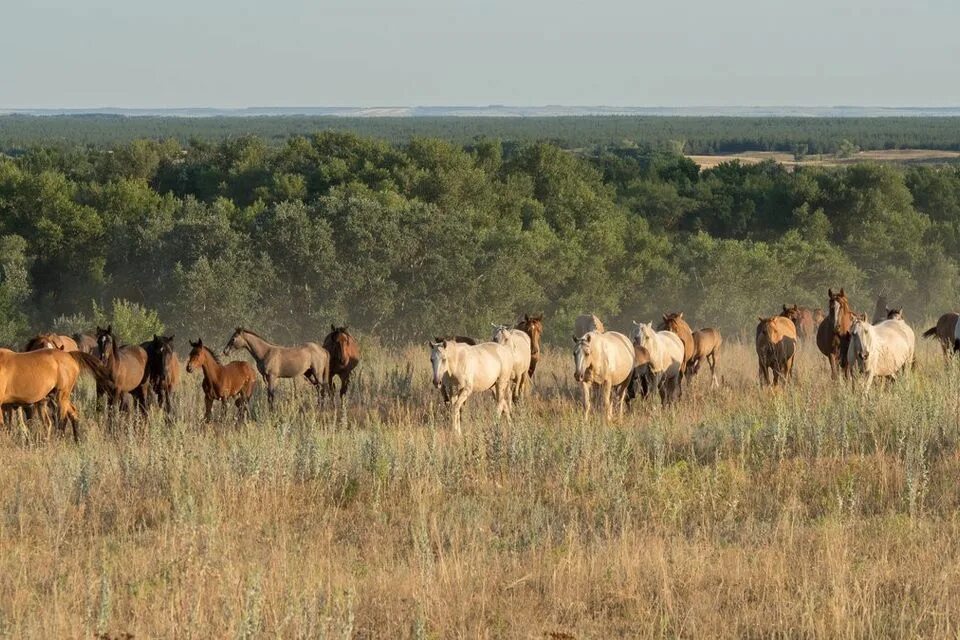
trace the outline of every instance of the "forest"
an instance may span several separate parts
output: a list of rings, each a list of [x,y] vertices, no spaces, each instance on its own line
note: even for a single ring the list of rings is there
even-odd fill
[[[960,279],[960,167],[859,164],[833,168],[727,163],[705,171],[675,150],[657,143],[603,144],[571,152],[577,142],[513,141],[479,137],[465,141],[420,136],[401,142],[328,130],[276,140],[252,135],[179,141],[174,137],[95,145],[54,142],[30,145],[0,159],[0,344],[19,344],[29,333],[48,328],[70,333],[112,320],[131,342],[161,330],[187,338],[225,339],[232,327],[244,324],[280,341],[321,338],[331,323],[347,324],[359,333],[395,343],[451,332],[487,335],[490,321],[507,322],[524,311],[546,313],[548,342],[568,341],[572,318],[588,310],[616,323],[656,317],[666,310],[682,310],[694,323],[740,333],[787,302],[823,306],[828,287],[844,287],[859,310],[871,311],[873,297],[882,293],[916,323],[955,306]]]
[[[791,117],[655,116],[455,117],[432,116],[406,117],[285,116],[211,117],[137,116],[94,114],[43,116],[9,114],[0,116],[0,151],[15,156],[36,145],[112,147],[139,139],[174,139],[185,145],[194,139],[213,142],[256,134],[271,146],[282,146],[293,136],[309,136],[320,130],[335,131],[382,139],[393,144],[407,143],[416,138],[429,137],[442,138],[457,144],[470,144],[478,138],[500,139],[508,146],[549,140],[560,147],[578,149],[605,146],[639,145],[675,150],[690,154],[718,154],[751,151],[773,151],[816,154],[835,154],[845,143],[866,150],[905,149],[960,150],[960,118],[947,116],[887,117]]]

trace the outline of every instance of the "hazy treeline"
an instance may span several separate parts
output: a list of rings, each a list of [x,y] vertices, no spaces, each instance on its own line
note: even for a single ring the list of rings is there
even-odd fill
[[[253,133],[274,145],[284,144],[291,135],[309,135],[319,130],[341,131],[384,139],[393,143],[406,143],[417,137],[439,137],[464,145],[482,136],[521,144],[548,139],[568,148],[637,143],[695,154],[727,153],[756,150],[832,154],[842,149],[844,142],[865,149],[924,148],[960,151],[960,117],[855,117],[831,118],[766,117],[612,116],[530,117],[386,117],[371,118],[327,116],[206,117],[202,118],[102,115],[31,116],[13,114],[0,117],[0,152],[17,153],[38,144],[112,146],[143,138],[157,139],[174,138],[185,144],[194,138],[216,141]]]
[[[659,150],[608,148],[586,157],[543,142],[509,147],[488,139],[463,146],[436,138],[418,138],[402,145],[328,131],[274,145],[252,136],[217,143],[137,141],[110,149],[36,147],[15,158],[0,159],[0,342],[12,342],[39,328],[77,329],[109,314],[113,299],[138,303],[158,315],[156,324],[121,303],[112,311],[146,331],[159,322],[184,339],[200,335],[219,342],[233,325],[246,324],[282,341],[320,337],[332,321],[390,340],[418,339],[444,331],[487,335],[490,321],[508,321],[523,311],[547,313],[548,340],[567,340],[573,316],[591,310],[618,324],[680,308],[697,324],[741,331],[785,302],[823,305],[827,286],[845,286],[858,308],[872,306],[872,297],[882,291],[914,320],[955,306],[960,278],[960,168],[864,166],[787,170],[777,164],[727,164],[702,172],[685,157]]]

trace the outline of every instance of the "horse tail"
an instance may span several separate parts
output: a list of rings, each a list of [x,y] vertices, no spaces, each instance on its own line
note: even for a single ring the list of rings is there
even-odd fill
[[[937,326],[934,326],[929,329],[924,332],[923,331],[922,337],[927,338],[933,337],[937,335]]]
[[[97,383],[98,387],[113,388],[114,384],[109,372],[102,364],[99,359],[90,354],[79,351],[74,351],[67,354],[77,362],[81,369],[92,374]]]

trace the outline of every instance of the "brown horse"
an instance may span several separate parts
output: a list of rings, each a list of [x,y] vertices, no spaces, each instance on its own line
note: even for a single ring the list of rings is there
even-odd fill
[[[26,344],[23,350],[24,352],[33,351],[41,349],[58,349],[67,352],[78,351],[78,346],[72,337],[53,333],[41,333],[30,339]]]
[[[331,331],[324,339],[323,346],[329,355],[329,369],[327,379],[328,387],[332,398],[334,391],[333,378],[336,374],[340,379],[340,399],[346,394],[352,370],[359,364],[360,358],[359,343],[347,330],[346,326],[338,327],[331,324]]]
[[[543,328],[543,321],[544,317],[542,313],[535,316],[526,314],[515,326],[516,329],[523,331],[530,337],[531,345],[531,359],[528,375],[531,379],[534,374],[541,355],[541,343]]]
[[[797,341],[796,328],[792,321],[782,316],[775,316],[768,318],[760,317],[756,332],[756,349],[758,357],[759,373],[761,386],[771,384],[770,374],[771,370],[773,374],[772,384],[776,386],[782,382],[788,381],[792,374],[792,370],[796,353]]]
[[[109,376],[95,357],[76,351],[67,353],[59,349],[41,349],[24,353],[17,353],[7,350],[0,350],[0,406],[30,406],[44,401],[51,396],[56,400],[58,422],[63,426],[68,422],[72,425],[74,440],[79,440],[79,414],[70,397],[82,370],[92,374],[99,384],[109,384]],[[45,419],[49,436],[52,423]],[[3,424],[3,415],[0,411],[0,424]]]
[[[960,342],[957,337],[958,333],[958,324],[960,324],[960,314],[953,312],[949,312],[940,316],[936,325],[925,331],[922,336],[926,338],[937,337],[945,357],[949,357],[951,350],[955,352],[960,352]]]
[[[98,349],[96,336],[84,333],[75,333],[72,337],[77,345],[77,350],[100,357]]]
[[[255,360],[259,372],[266,382],[269,405],[273,408],[277,381],[282,378],[294,378],[302,375],[316,388],[318,404],[322,404],[324,385],[329,383],[330,355],[322,346],[311,341],[294,347],[287,347],[273,344],[252,331],[238,326],[231,336],[222,352],[228,356],[233,349],[246,349]]]
[[[688,367],[695,354],[695,346],[692,329],[689,325],[683,318],[683,312],[664,314],[658,330],[664,330],[669,331],[677,335],[683,344],[684,349],[683,360],[680,364],[680,372],[677,390],[680,398],[683,394],[682,385]]]
[[[196,342],[190,342],[191,350],[186,367],[187,373],[192,373],[198,368],[202,369],[204,378],[202,384],[205,403],[205,421],[211,421],[213,403],[218,400],[222,402],[225,412],[227,399],[234,398],[238,413],[238,421],[242,421],[249,409],[249,402],[256,384],[256,374],[252,366],[246,362],[236,361],[223,365],[212,351],[203,345],[199,337]]]
[[[112,324],[105,329],[97,327],[97,340],[101,363],[105,366],[109,374],[111,384],[107,386],[98,385],[98,395],[107,395],[108,405],[117,406],[123,408],[125,395],[130,394],[136,404],[142,411],[146,412],[146,395],[149,381],[147,367],[147,351],[139,345],[130,345],[120,346],[112,331]]]
[[[694,356],[688,365],[686,374],[692,377],[698,372],[702,362],[706,361],[710,367],[711,373],[711,386],[720,386],[716,374],[717,359],[722,342],[722,337],[719,329],[709,328],[704,328],[693,333],[695,348]]]
[[[794,304],[790,306],[783,305],[783,310],[780,315],[789,319],[793,322],[796,328],[799,340],[806,341],[815,337],[818,325],[815,319],[814,311],[809,308],[800,306]]]
[[[887,319],[887,314],[889,310],[887,306],[888,302],[886,296],[882,294],[878,296],[871,321],[871,324],[877,324]]]
[[[843,288],[836,293],[829,289],[828,294],[829,299],[828,306],[829,312],[826,318],[820,325],[817,332],[817,345],[821,352],[829,359],[832,379],[837,379],[841,368],[847,377],[851,374],[847,357],[850,335],[850,329],[856,313],[851,309]]]
[[[172,414],[172,393],[179,384],[180,374],[180,362],[173,347],[174,336],[159,336],[155,334],[153,340],[142,343],[141,347],[147,352],[147,373],[149,384],[156,396],[159,405],[164,409],[167,414]]]

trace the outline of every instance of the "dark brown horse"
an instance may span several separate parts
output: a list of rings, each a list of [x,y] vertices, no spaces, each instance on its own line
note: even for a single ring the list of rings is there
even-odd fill
[[[187,373],[192,373],[199,367],[203,372],[202,389],[204,393],[205,407],[205,421],[211,421],[213,403],[218,400],[222,402],[225,410],[227,400],[234,397],[238,413],[238,421],[242,421],[249,409],[249,402],[256,384],[256,373],[251,365],[242,361],[236,361],[223,365],[212,351],[203,345],[199,337],[196,342],[190,342],[191,350],[186,367]]]
[[[781,383],[785,383],[790,379],[797,348],[797,337],[795,325],[788,319],[782,316],[774,316],[770,318],[759,318],[759,323],[756,330],[756,349],[758,357],[759,373],[761,386],[771,384],[770,374],[772,370],[773,377],[772,384],[776,386]]]
[[[515,326],[515,328],[525,332],[530,337],[531,343],[531,357],[530,366],[528,372],[529,377],[532,378],[540,358],[541,352],[541,343],[543,328],[543,313],[533,316],[526,314]]]
[[[944,357],[949,357],[951,352],[960,352],[960,340],[957,339],[958,333],[957,329],[960,322],[960,314],[953,312],[949,312],[940,316],[936,325],[922,333],[922,337],[927,338],[936,337],[942,349]]]
[[[359,343],[347,330],[346,326],[338,327],[331,324],[331,331],[324,339],[323,346],[330,355],[330,361],[327,382],[332,398],[334,390],[333,376],[340,377],[340,395],[341,399],[346,394],[352,370],[359,364],[360,358]]]
[[[155,334],[153,340],[142,343],[141,347],[147,352],[147,374],[150,386],[156,395],[159,406],[163,408],[167,414],[172,414],[172,394],[178,385],[180,376],[180,363],[173,346],[174,336],[159,336]]]
[[[130,345],[120,346],[112,331],[112,324],[105,329],[97,327],[97,340],[101,361],[109,373],[111,385],[107,387],[98,384],[98,395],[107,395],[108,405],[123,407],[125,395],[129,393],[140,410],[146,411],[146,395],[149,381],[147,369],[147,354],[145,349],[138,345]]]
[[[820,325],[817,332],[817,345],[821,352],[829,359],[832,379],[837,379],[841,369],[847,377],[851,374],[847,357],[848,348],[850,339],[850,331],[855,315],[842,287],[838,293],[828,289],[828,315]]]
[[[794,304],[789,306],[783,305],[783,310],[780,315],[789,319],[794,323],[797,333],[798,338],[802,341],[806,341],[810,339],[815,338],[818,325],[815,319],[814,311],[809,308]]]

